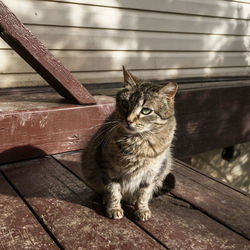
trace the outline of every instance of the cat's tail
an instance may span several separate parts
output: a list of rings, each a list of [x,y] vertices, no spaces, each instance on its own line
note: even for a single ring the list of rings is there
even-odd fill
[[[154,197],[157,197],[164,194],[168,193],[175,188],[175,176],[171,173],[169,173],[166,177],[161,188],[158,188],[154,193]]]

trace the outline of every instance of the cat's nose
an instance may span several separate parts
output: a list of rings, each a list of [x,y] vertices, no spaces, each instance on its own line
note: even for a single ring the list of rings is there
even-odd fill
[[[127,118],[127,122],[128,126],[131,126],[133,123],[133,121],[132,121],[128,119]]]

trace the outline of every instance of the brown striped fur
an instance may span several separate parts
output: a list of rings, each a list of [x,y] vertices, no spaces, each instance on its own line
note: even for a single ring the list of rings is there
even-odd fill
[[[97,192],[103,195],[105,199],[107,208],[106,209],[107,214],[110,218],[119,219],[123,217],[123,211],[121,205],[121,199],[134,204],[136,217],[141,220],[146,220],[150,218],[151,214],[148,204],[154,193],[161,189],[164,181],[171,168],[172,163],[171,146],[176,126],[176,122],[174,114],[174,99],[177,89],[177,83],[169,83],[163,86],[158,86],[136,78],[124,68],[124,79],[125,87],[117,94],[116,101],[116,109],[107,119],[90,141],[83,153],[82,162],[82,171],[87,185]]]

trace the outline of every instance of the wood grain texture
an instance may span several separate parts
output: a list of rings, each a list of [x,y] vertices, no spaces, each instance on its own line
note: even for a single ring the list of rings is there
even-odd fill
[[[0,119],[1,123],[0,128],[0,162],[13,161],[42,155],[74,150],[82,148],[90,136],[95,132],[98,127],[111,112],[114,107],[113,98],[101,97],[97,98],[97,105],[91,105],[87,106],[75,105],[66,102],[59,98],[57,94],[45,95],[40,93],[36,95],[31,94],[26,96],[26,101],[23,96],[10,98],[2,98]]]
[[[214,249],[240,249],[248,249],[248,241],[212,219],[208,217],[198,210],[192,207],[193,200],[189,199],[186,200],[190,203],[185,202],[185,197],[182,201],[167,195],[156,198],[154,198],[150,204],[153,216],[148,222],[140,222],[139,225],[149,232],[171,249],[204,249],[204,247]],[[232,216],[236,222],[238,219],[240,224],[248,215],[241,220],[239,215],[234,215],[233,212],[239,208],[236,207],[243,205],[242,210],[239,211],[244,217],[244,209],[250,201],[250,199],[245,197],[242,198],[237,192],[236,194],[229,188],[222,185],[221,189],[222,195],[219,191],[214,194],[214,200],[225,198],[231,204],[230,208],[221,206],[217,209],[222,211],[216,214],[213,208],[205,210],[218,217],[232,208],[232,212],[228,216]],[[81,171],[81,152],[73,152],[52,156],[69,169],[75,174],[81,178],[83,178]],[[192,196],[191,188],[196,186],[195,180],[203,177],[198,173],[194,173],[187,168],[182,175],[186,177],[181,178],[177,175],[175,170],[174,172],[177,179],[176,190],[185,189],[186,183],[185,178],[189,178],[189,174],[193,174],[195,179],[192,179],[186,188],[190,188],[189,192]],[[206,198],[205,194],[211,191],[209,187],[205,190],[206,186],[199,195],[204,195],[204,201],[210,202],[210,198]],[[246,231],[250,228],[246,223],[242,224]],[[210,181],[215,185],[218,184],[214,181],[208,180],[204,177],[206,183]],[[133,219],[133,216],[130,210],[129,218]],[[232,219],[227,221],[231,226]]]
[[[17,18],[3,3],[4,2],[0,1],[0,36],[27,62],[53,87],[63,96],[69,99],[72,99],[82,104],[91,104],[95,103],[94,99],[78,81],[74,79],[70,73],[38,40]]]
[[[198,207],[225,225],[240,233],[242,235],[250,241],[250,228],[249,223],[250,209],[249,211],[250,203],[250,198],[236,191],[231,189],[226,186],[211,179],[203,175],[198,174],[193,170],[189,169],[179,162],[175,166],[174,170],[174,174],[176,178],[176,188],[172,191],[176,196],[188,201],[196,207]]]
[[[1,209],[0,218],[0,249],[6,249],[10,250],[21,249],[28,249],[32,250],[37,249],[59,249],[34,216],[25,204],[17,194],[6,181],[0,171],[0,211]]]
[[[152,200],[150,206],[153,214],[152,219],[147,222],[140,222],[139,224],[148,231],[154,234],[157,238],[171,249],[204,249],[204,247],[208,249],[249,249],[249,241],[234,233],[232,231],[208,217],[201,212],[193,208],[186,201],[179,201],[166,195]]]
[[[249,85],[244,87],[227,87],[196,90],[188,90],[180,91],[176,97],[176,105],[177,127],[175,147],[174,151],[177,158],[184,158],[196,153],[208,151],[215,148],[220,148],[245,142],[250,140],[250,102],[250,89]]]
[[[99,203],[92,191],[87,188],[84,183],[74,176],[54,160],[50,158],[43,158],[35,160],[21,163],[11,164],[4,172],[10,180],[18,189],[25,199],[33,208],[56,238],[57,238],[64,249],[164,249],[161,245],[154,240],[142,230],[126,218],[114,221],[109,219],[104,216],[104,209]]]

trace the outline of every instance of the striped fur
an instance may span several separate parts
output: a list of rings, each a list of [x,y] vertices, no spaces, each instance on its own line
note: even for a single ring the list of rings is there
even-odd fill
[[[134,204],[136,217],[141,220],[146,220],[150,218],[151,214],[148,204],[154,193],[161,189],[164,181],[172,166],[171,146],[176,126],[176,122],[174,114],[174,97],[177,90],[177,84],[173,83],[169,83],[163,86],[154,85],[136,78],[129,72],[124,69],[124,79],[125,87],[117,94],[116,101],[116,109],[107,119],[90,141],[83,153],[82,162],[82,169],[85,181],[89,187],[104,196],[107,208],[107,214],[110,218],[119,219],[123,217],[123,211],[121,205],[121,199]]]

